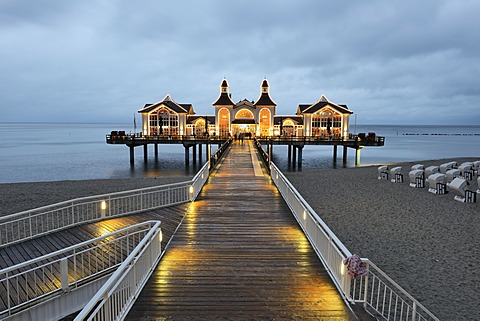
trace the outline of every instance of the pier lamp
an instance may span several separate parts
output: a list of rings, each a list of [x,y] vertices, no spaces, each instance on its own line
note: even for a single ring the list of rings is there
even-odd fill
[[[193,200],[192,196],[193,196],[194,189],[193,185],[190,185],[189,190],[190,198],[192,202]]]
[[[103,200],[104,201],[101,201],[100,205],[101,213],[101,217],[104,218],[106,217],[107,202]]]
[[[342,276],[345,274],[345,265],[342,260],[341,265],[340,272]]]
[[[303,219],[306,220],[307,216],[307,214],[305,210],[303,213]]]
[[[159,229],[159,241],[162,242],[163,240],[163,234],[161,229]]]

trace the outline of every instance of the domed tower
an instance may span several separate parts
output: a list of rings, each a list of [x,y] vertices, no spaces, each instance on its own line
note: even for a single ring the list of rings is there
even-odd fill
[[[234,103],[231,99],[231,95],[229,92],[229,86],[227,80],[224,78],[221,83],[220,88],[220,94],[217,100],[212,104],[215,108],[215,120],[216,134],[219,136],[227,136],[231,131],[230,124],[232,117]]]
[[[254,104],[258,111],[258,118],[256,119],[258,126],[257,135],[264,136],[273,136],[274,118],[276,110],[276,104],[271,98],[269,92],[269,84],[266,78],[262,81],[260,88],[260,96]]]

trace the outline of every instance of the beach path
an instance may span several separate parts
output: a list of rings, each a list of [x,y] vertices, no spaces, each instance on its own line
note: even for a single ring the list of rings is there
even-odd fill
[[[181,226],[174,236],[163,258],[127,316],[126,320],[174,320],[193,319],[197,320],[306,319],[357,320],[342,299],[327,273],[296,222],[288,207],[267,175],[262,171],[257,154],[250,140],[244,143],[236,142],[228,154],[212,174],[196,201],[191,204]]]

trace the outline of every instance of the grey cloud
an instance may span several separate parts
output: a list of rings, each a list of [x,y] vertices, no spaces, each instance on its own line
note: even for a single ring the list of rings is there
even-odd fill
[[[217,97],[221,79],[226,76],[229,81],[234,100],[258,98],[261,79],[266,76],[270,82],[272,95],[281,114],[292,114],[299,103],[313,103],[323,94],[333,101],[349,105],[360,119],[371,123],[408,122],[411,114],[417,117],[423,113],[435,115],[421,121],[439,123],[447,121],[478,123],[480,93],[477,84],[480,74],[479,50],[476,32],[480,27],[477,17],[480,12],[478,1],[370,1],[366,3],[341,1],[228,1],[210,0],[201,2],[189,1],[43,1],[39,2],[9,1],[0,3],[0,68],[2,121],[19,120],[11,106],[25,106],[29,120],[72,120],[110,119],[130,121],[131,115],[144,104],[160,100],[168,93],[181,102],[193,103],[197,113],[212,114],[211,104]],[[459,113],[447,115],[452,105],[458,105]]]

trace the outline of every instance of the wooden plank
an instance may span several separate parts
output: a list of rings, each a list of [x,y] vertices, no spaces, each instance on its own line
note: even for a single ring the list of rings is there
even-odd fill
[[[197,199],[191,206],[185,219],[172,241],[164,257],[128,315],[126,320],[151,319],[309,319],[354,320],[355,318],[343,301],[319,260],[291,214],[289,209],[267,177],[255,176],[249,144],[235,144],[230,153],[213,174]]]

